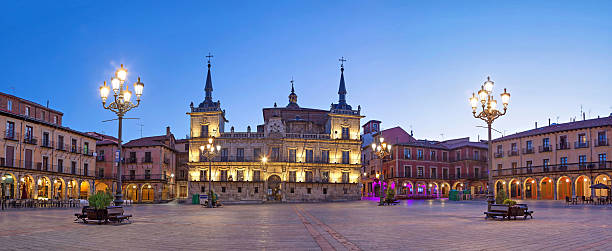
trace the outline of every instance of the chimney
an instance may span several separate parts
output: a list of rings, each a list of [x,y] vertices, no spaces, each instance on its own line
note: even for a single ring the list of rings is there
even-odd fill
[[[535,128],[537,129],[538,128],[537,123],[536,121],[535,123]]]
[[[413,136],[413,130],[411,130],[410,135]],[[611,114],[612,116],[612,113]]]
[[[171,133],[170,128],[168,125],[166,128],[166,135],[168,135],[168,137]]]
[[[587,119],[585,117],[585,113],[583,112],[582,116],[583,114],[583,120]]]
[[[551,119],[549,117],[548,122],[549,127],[551,124]]]

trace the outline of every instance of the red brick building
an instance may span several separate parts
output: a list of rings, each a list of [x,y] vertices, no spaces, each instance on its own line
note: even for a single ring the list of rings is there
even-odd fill
[[[383,186],[388,186],[396,190],[396,194],[401,197],[447,197],[451,189],[463,190],[468,189],[474,194],[484,194],[486,189],[487,171],[487,147],[485,142],[471,142],[468,137],[443,141],[418,140],[398,127],[386,130],[381,132],[369,130],[364,127],[364,132],[370,132],[370,136],[364,136],[363,153],[364,173],[362,193],[364,197],[379,195],[380,180],[384,181]],[[383,161],[380,169],[381,161],[369,148],[372,141],[381,137],[393,146],[391,155]],[[379,121],[371,121],[367,123],[379,125],[367,125],[371,128],[380,128]]]

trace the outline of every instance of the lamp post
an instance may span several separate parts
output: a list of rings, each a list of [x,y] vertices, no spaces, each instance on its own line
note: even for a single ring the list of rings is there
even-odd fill
[[[200,149],[201,155],[207,159],[209,163],[208,178],[208,189],[209,193],[208,200],[208,208],[212,208],[213,207],[212,202],[212,195],[213,197],[212,188],[211,176],[212,170],[212,158],[213,158],[219,153],[221,149],[221,145],[214,145],[214,137],[210,137],[212,138],[208,138],[208,143],[204,146],[205,145],[200,146]]]
[[[124,85],[127,75],[127,69],[123,68],[123,63],[120,68],[115,71],[115,76],[111,78],[111,87],[107,86],[105,80],[103,86],[100,87],[100,95],[102,100],[103,108],[114,112],[118,118],[118,151],[117,182],[117,188],[114,203],[118,206],[123,203],[122,196],[122,172],[121,168],[122,164],[121,162],[122,140],[122,120],[124,115],[130,110],[139,106],[140,100],[144,86],[139,77],[136,83],[134,83],[134,91],[137,99],[135,104],[131,100],[132,92],[128,90],[128,85]],[[106,102],[112,88],[113,94],[113,99],[107,106]]]
[[[478,95],[474,94],[469,99],[472,109],[473,116],[486,122],[488,126],[488,192],[487,199],[489,212],[491,205],[495,200],[493,191],[494,187],[492,175],[492,161],[493,157],[491,133],[493,121],[498,118],[506,114],[508,103],[509,103],[510,95],[504,87],[504,93],[500,94],[503,107],[503,113],[497,107],[497,103],[492,94],[494,82],[490,80],[490,77],[487,77],[487,81],[485,81],[478,93]],[[477,113],[477,109],[480,103],[482,110]]]
[[[381,161],[381,174],[382,172],[383,166],[383,162],[384,158],[390,155],[392,146],[391,145],[384,142],[384,138],[383,137],[379,137],[379,144],[376,144],[376,142],[373,142],[371,146],[372,150]],[[380,177],[379,181],[380,183],[380,189],[379,193],[380,203],[381,205],[383,201],[382,197],[383,195],[383,184],[384,174],[380,176],[379,176],[378,172],[376,175],[377,180]]]

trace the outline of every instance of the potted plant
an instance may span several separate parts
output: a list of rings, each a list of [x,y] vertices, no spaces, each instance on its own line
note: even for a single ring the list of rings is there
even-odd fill
[[[88,199],[90,207],[87,212],[87,218],[90,220],[99,220],[97,221],[105,220],[107,216],[107,208],[113,200],[113,197],[111,193],[107,191],[98,191],[97,193],[89,197]]]

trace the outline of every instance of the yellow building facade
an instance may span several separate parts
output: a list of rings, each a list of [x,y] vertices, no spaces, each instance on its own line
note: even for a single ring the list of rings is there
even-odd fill
[[[209,65],[206,87],[206,99],[196,107],[191,105],[189,114],[191,121],[189,148],[189,194],[208,194],[209,163],[212,188],[222,201],[243,201],[262,202],[359,200],[360,196],[360,167],[361,143],[359,134],[360,130],[360,108],[354,110],[345,101],[346,90],[342,66],[338,103],[331,106],[329,110],[302,108],[297,103],[297,95],[292,87],[288,105],[284,107],[263,108],[264,123],[253,130],[249,127],[246,132],[235,132],[233,126],[228,133],[225,129],[226,111],[221,109],[219,101],[212,102],[212,84]],[[221,145],[218,154],[209,162],[199,149],[208,143],[210,138],[214,138],[214,145]]]

